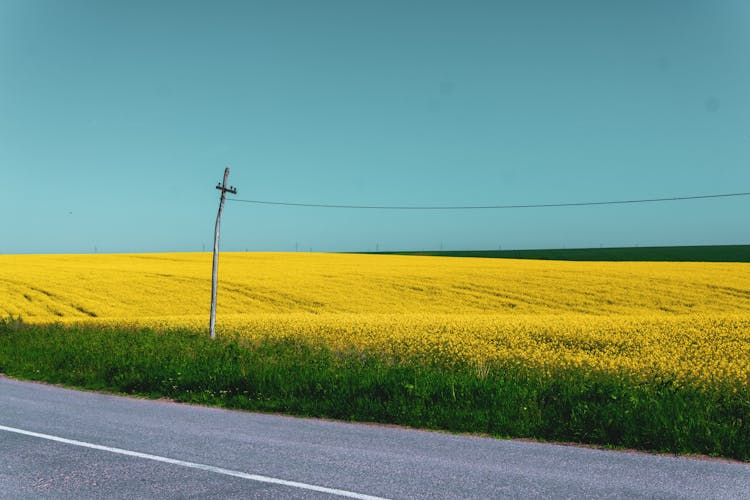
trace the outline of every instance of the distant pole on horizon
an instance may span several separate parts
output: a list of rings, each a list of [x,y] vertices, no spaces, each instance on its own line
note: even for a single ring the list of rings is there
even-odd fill
[[[216,189],[221,190],[220,202],[215,227],[215,231],[213,253],[212,276],[212,297],[210,315],[210,338],[215,338],[215,324],[217,295],[218,275],[218,257],[219,247],[220,225],[221,217],[226,196],[226,193],[237,194],[236,188],[232,186],[227,187],[227,182],[230,168],[226,166],[222,183],[216,185]]]

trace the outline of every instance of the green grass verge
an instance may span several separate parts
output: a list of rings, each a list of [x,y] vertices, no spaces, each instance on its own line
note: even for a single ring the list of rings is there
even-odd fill
[[[509,362],[479,373],[472,366],[424,365],[407,359],[395,360],[361,352],[337,353],[322,346],[287,340],[250,343],[228,338],[207,339],[206,335],[187,331],[156,332],[148,329],[81,328],[58,325],[28,326],[14,320],[0,321],[0,371],[10,376],[96,390],[103,390],[234,408],[356,421],[391,423],[422,428],[583,443],[690,454],[698,453],[750,461],[750,395],[747,390],[682,388],[666,380],[642,381],[614,374],[567,370],[550,373]]]
[[[583,261],[657,261],[680,262],[750,262],[750,245],[722,245],[716,246],[643,247],[562,249],[534,250],[442,251],[403,252],[380,252],[390,254],[465,257],[498,258],[556,260]]]

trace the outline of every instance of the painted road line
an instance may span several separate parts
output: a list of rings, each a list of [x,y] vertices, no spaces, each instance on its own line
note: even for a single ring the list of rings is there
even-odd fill
[[[62,443],[128,456],[151,460],[159,462],[182,466],[250,480],[260,482],[326,493],[338,496],[363,500],[387,500],[380,497],[372,496],[348,491],[270,477],[226,469],[219,467],[180,460],[139,452],[74,440],[56,436],[0,425],[0,430]]]

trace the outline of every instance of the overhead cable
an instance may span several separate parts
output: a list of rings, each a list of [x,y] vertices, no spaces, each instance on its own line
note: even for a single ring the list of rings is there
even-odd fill
[[[504,209],[545,208],[629,204],[682,201],[691,200],[750,196],[750,192],[741,192],[739,193],[732,193],[654,198],[619,200],[576,202],[553,203],[519,204],[473,205],[446,205],[442,206],[396,205],[360,205],[321,203],[308,203],[228,198],[227,201],[240,202],[263,205],[341,209],[397,210],[469,210]]]

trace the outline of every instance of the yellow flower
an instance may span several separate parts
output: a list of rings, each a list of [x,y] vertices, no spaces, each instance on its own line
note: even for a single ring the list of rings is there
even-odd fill
[[[367,255],[274,253],[223,253],[220,260],[217,330],[220,335],[238,335],[248,339],[293,338],[322,343],[339,352],[363,351],[449,364],[469,363],[481,377],[494,362],[519,362],[553,373],[555,369],[574,368],[701,385],[724,384],[747,391],[750,379],[750,263],[605,263]],[[20,315],[28,322],[54,322],[149,326],[160,329],[181,327],[207,331],[211,281],[211,255],[200,253],[122,255],[0,255],[0,316]]]

